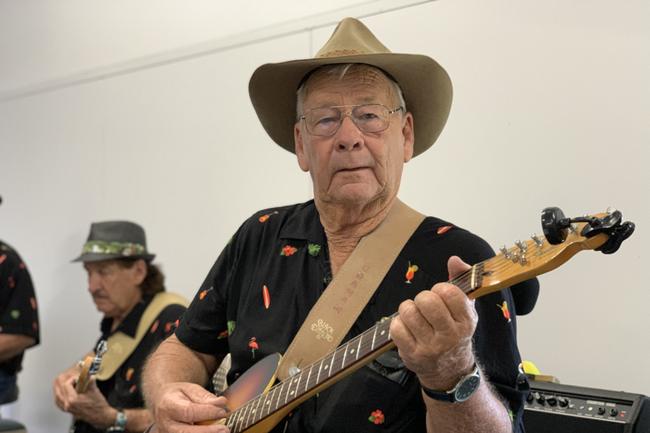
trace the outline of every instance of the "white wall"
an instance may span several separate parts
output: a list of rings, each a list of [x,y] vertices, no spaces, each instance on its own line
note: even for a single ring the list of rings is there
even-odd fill
[[[525,358],[535,361],[543,371],[569,383],[650,394],[646,310],[650,298],[642,273],[642,255],[649,219],[648,186],[650,95],[650,30],[644,21],[650,11],[647,1],[563,1],[450,0],[424,4],[375,16],[364,20],[392,50],[430,54],[448,69],[456,90],[450,121],[436,146],[407,165],[401,197],[421,210],[447,219],[478,233],[496,247],[540,230],[539,211],[545,206],[558,205],[569,215],[599,212],[613,205],[638,224],[637,232],[615,256],[585,251],[555,272],[541,277],[542,291],[535,313],[520,319],[520,347]],[[259,208],[305,200],[310,196],[309,178],[298,170],[292,155],[272,144],[258,123],[247,97],[247,81],[254,68],[263,62],[310,56],[333,30],[327,27],[194,57],[0,102],[0,192],[6,200],[0,209],[1,237],[18,248],[33,274],[41,307],[42,345],[28,352],[20,380],[22,400],[11,408],[12,416],[26,422],[31,432],[62,431],[70,419],[53,408],[50,387],[53,377],[88,349],[97,336],[99,318],[85,289],[85,276],[79,265],[67,263],[79,252],[91,221],[125,217],[145,225],[151,247],[168,276],[168,288],[191,296],[225,242],[243,219]],[[278,12],[269,15],[269,23],[278,22]]]
[[[359,6],[368,11],[368,5],[375,9],[382,4],[409,4],[418,1],[352,0],[329,0],[325,2],[314,0],[293,1],[285,0],[266,2],[251,0],[241,0],[230,2],[207,0],[194,0],[190,2],[179,0],[122,0],[100,1],[76,0],[0,0],[0,57],[2,64],[0,71],[0,94],[9,90],[22,89],[41,83],[69,77],[76,74],[126,62],[156,53],[196,46],[207,47],[206,42],[218,40],[297,20],[304,21],[307,17],[320,16],[327,12]]]

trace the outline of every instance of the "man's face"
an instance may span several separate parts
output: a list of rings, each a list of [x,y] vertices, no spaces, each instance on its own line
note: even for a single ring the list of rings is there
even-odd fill
[[[384,131],[372,133],[362,132],[349,117],[344,117],[341,126],[335,134],[329,137],[315,136],[308,132],[303,121],[297,121],[294,130],[296,152],[301,169],[310,173],[313,181],[315,198],[321,202],[351,206],[364,206],[379,200],[385,200],[395,196],[399,187],[403,166],[413,155],[413,119],[410,113],[404,114],[400,111],[390,115],[390,126]],[[393,110],[400,104],[387,77],[375,69],[364,68],[350,70],[343,79],[327,74],[314,74],[307,83],[307,91],[303,103],[303,113],[314,108],[346,105],[381,104]]]
[[[141,291],[139,287],[146,275],[146,265],[143,260],[138,260],[130,267],[124,267],[115,260],[83,263],[88,275],[88,289],[98,310],[108,317],[121,317],[130,311],[133,306],[141,299]]]

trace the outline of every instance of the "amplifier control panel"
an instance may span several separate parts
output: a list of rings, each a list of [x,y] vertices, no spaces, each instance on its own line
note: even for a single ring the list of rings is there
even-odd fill
[[[553,413],[560,415],[589,418],[617,423],[633,423],[638,413],[643,396],[638,394],[594,389],[560,384],[531,381],[531,389],[526,399],[525,410],[530,411]]]

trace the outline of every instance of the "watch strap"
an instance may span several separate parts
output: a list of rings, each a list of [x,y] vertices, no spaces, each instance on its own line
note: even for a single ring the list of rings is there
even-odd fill
[[[114,425],[108,428],[107,432],[125,432],[126,430],[127,418],[126,414],[123,409],[118,409],[115,420]]]
[[[466,401],[478,388],[479,381],[475,380],[480,378],[480,370],[477,364],[475,365],[472,372],[460,378],[460,379],[452,389],[447,391],[440,391],[431,389],[421,385],[422,391],[429,397],[434,400],[448,402],[452,403]],[[471,391],[462,398],[457,397],[457,392],[463,385],[470,381],[474,381],[475,383],[472,389],[468,390]]]

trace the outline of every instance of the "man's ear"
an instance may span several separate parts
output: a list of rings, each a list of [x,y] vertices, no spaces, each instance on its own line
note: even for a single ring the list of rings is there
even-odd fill
[[[414,120],[412,114],[408,111],[405,115],[404,124],[402,128],[402,132],[404,140],[404,163],[408,162],[413,157],[414,149]]]
[[[301,128],[301,123],[297,122],[294,126],[294,133],[295,151],[298,161],[299,167],[305,172],[309,172],[309,159],[305,151],[304,147],[303,136]]]
[[[143,259],[139,259],[133,264],[134,277],[136,280],[136,285],[141,285],[147,275],[147,264]]]

